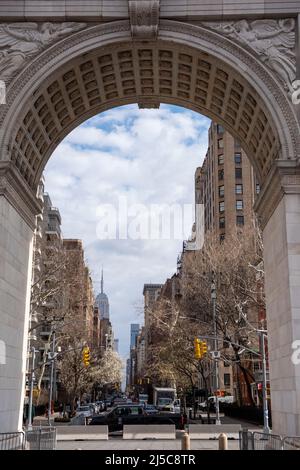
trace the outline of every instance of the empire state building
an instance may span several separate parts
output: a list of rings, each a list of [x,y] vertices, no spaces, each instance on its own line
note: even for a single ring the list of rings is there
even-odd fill
[[[109,303],[107,295],[104,293],[103,288],[104,283],[103,278],[103,271],[102,269],[101,280],[101,291],[97,296],[95,302],[95,306],[98,307],[100,319],[109,319]]]

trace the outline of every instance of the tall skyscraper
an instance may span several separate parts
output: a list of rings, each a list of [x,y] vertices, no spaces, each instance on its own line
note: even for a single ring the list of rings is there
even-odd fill
[[[140,325],[138,324],[131,324],[130,327],[130,349],[135,347],[136,343],[136,339],[139,333],[140,329]]]
[[[114,351],[118,353],[119,351],[119,339],[114,339]]]
[[[95,306],[98,308],[100,317],[101,320],[105,319],[109,319],[109,303],[107,295],[104,292],[103,268],[102,270],[101,277],[101,292],[97,295],[95,303]]]

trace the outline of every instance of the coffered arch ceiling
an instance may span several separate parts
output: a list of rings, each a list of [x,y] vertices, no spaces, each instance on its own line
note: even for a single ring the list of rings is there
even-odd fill
[[[34,77],[31,78],[33,90],[19,108],[18,117],[9,131],[8,152],[12,160],[31,188],[35,189],[47,161],[54,149],[71,130],[88,118],[102,111],[117,106],[132,103],[138,103],[140,107],[158,107],[159,103],[166,103],[179,105],[201,113],[219,122],[235,136],[240,139],[261,181],[266,178],[275,159],[293,157],[293,148],[299,144],[292,139],[289,145],[284,139],[286,123],[279,124],[278,114],[270,106],[270,88],[266,88],[265,97],[261,88],[255,86],[255,76],[252,83],[249,79],[252,70],[244,71],[228,60],[220,60],[219,54],[184,44],[183,40],[173,40],[161,38],[154,42],[118,41],[91,50],[71,58],[66,54],[64,63],[53,69],[35,86]],[[277,101],[283,97],[278,97],[274,100],[279,109]]]

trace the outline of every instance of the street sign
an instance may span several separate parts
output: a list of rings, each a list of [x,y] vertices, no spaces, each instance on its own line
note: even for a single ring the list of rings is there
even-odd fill
[[[221,352],[219,351],[211,351],[210,353],[212,357],[212,358],[217,359],[219,359],[221,356]]]
[[[255,381],[258,383],[259,382],[263,382],[263,373],[260,369],[259,371],[255,371],[254,374]],[[269,376],[269,372],[267,372],[266,375],[266,381],[269,382],[270,380]]]

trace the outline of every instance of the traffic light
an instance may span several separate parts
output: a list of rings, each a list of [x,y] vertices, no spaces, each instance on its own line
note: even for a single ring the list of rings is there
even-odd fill
[[[200,346],[201,342],[198,338],[194,338],[194,355],[196,359],[200,359],[201,357],[201,351]]]
[[[86,367],[90,365],[90,350],[88,346],[85,346],[83,349],[83,362]]]
[[[200,345],[201,357],[204,355],[208,352],[208,348],[207,343],[206,341],[200,341]]]

